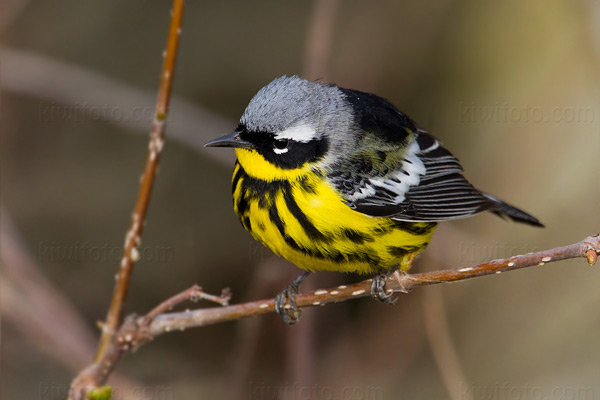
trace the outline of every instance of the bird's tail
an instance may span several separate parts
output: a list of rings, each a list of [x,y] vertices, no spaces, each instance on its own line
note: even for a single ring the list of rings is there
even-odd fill
[[[491,204],[490,211],[503,218],[507,218],[517,222],[519,222],[538,227],[545,227],[538,219],[531,215],[489,194],[483,193],[484,196],[490,200]]]

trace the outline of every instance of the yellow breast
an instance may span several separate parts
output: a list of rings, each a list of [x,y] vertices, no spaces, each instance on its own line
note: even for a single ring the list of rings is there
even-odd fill
[[[385,217],[372,217],[353,210],[345,203],[335,188],[326,180],[321,172],[308,165],[292,170],[281,169],[269,163],[253,150],[236,149],[237,161],[232,181],[233,188],[234,208],[244,226],[255,239],[304,270],[325,270],[345,272],[373,273],[380,272],[400,263],[402,267],[412,255],[423,250],[428,243],[435,227],[436,223],[413,223],[398,221]]]

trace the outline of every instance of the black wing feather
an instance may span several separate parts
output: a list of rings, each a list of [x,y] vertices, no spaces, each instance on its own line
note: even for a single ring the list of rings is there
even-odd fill
[[[413,187],[407,192],[405,202],[411,206],[394,214],[393,218],[417,221],[436,221],[466,217],[490,208],[490,202],[461,175],[457,173],[440,175],[430,179],[425,179],[417,186]]]
[[[355,210],[371,216],[386,216],[399,220],[411,222],[431,222],[462,218],[487,210],[520,222],[541,226],[540,222],[532,216],[474,188],[462,175],[463,169],[458,160],[433,137],[421,129],[407,116],[398,110],[388,101],[375,95],[358,91],[340,88],[353,108],[356,122],[361,130],[375,136],[383,145],[376,153],[384,163],[388,155],[386,151],[405,151],[402,162],[391,170],[376,167],[362,158],[360,153],[351,156],[348,163],[340,168],[341,173],[332,173],[328,177],[331,183],[338,189],[348,205]]]
[[[472,186],[461,174],[463,170],[458,160],[432,136],[420,130],[415,137],[416,146],[412,147],[413,158],[407,157],[404,163],[413,164],[420,162],[424,168],[419,175],[417,184],[401,188],[402,176],[393,171],[383,178],[369,179],[365,177],[361,177],[360,181],[363,191],[370,194],[360,197],[349,203],[351,207],[360,212],[374,216],[388,216],[398,220],[413,221],[440,221],[465,217],[482,211],[491,208],[492,202],[479,191]],[[395,192],[389,188],[395,184],[399,191]]]
[[[362,176],[354,186],[355,192],[354,199],[347,203],[356,210],[371,216],[387,216],[398,220],[416,222],[430,222],[457,219],[467,217],[485,210],[489,210],[502,217],[536,226],[543,226],[537,219],[527,213],[473,187],[462,175],[463,170],[458,160],[432,136],[420,130],[416,135],[416,141],[418,148],[414,155],[423,165],[424,173],[420,175],[418,184],[410,186],[402,193],[390,189],[395,183],[399,189],[403,179],[392,171],[382,183],[380,178],[375,179]],[[370,194],[363,196],[356,196],[357,191],[368,193],[370,188]],[[406,159],[404,164],[415,164]]]

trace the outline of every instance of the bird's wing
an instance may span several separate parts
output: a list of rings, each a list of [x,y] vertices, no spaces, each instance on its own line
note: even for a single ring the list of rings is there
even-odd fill
[[[491,201],[467,181],[461,174],[463,170],[457,159],[432,136],[422,131],[417,131],[414,140],[408,147],[399,166],[381,176],[368,176],[364,174],[357,174],[334,177],[332,182],[340,192],[350,207],[365,214],[375,216],[386,216],[405,221],[438,221],[462,218],[490,208]]]

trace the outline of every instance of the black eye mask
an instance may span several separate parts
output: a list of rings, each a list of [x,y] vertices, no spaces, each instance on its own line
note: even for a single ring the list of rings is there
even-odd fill
[[[267,132],[250,132],[240,126],[242,132],[240,136],[243,140],[250,142],[254,145],[254,149],[273,165],[285,169],[295,169],[300,167],[307,162],[315,162],[322,158],[329,148],[328,139],[324,138],[312,140],[308,142],[299,142],[292,139],[276,139],[274,134]]]

